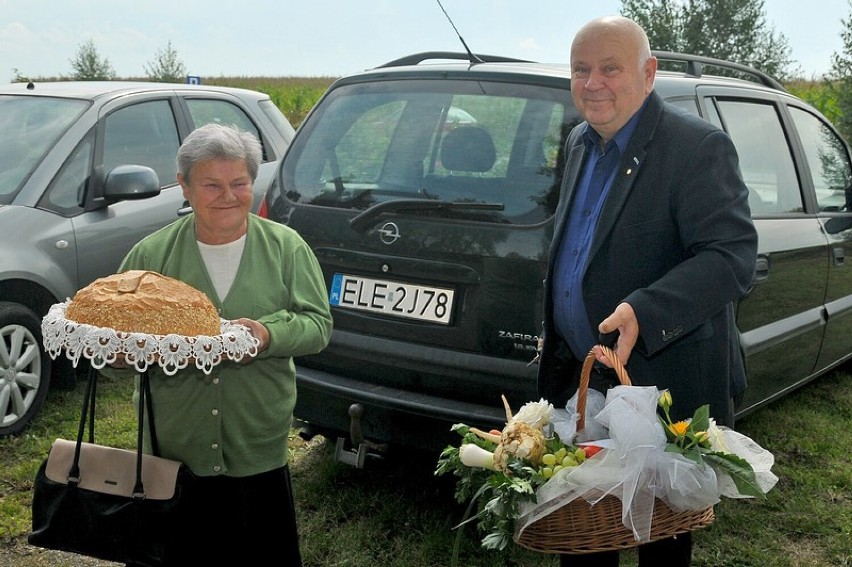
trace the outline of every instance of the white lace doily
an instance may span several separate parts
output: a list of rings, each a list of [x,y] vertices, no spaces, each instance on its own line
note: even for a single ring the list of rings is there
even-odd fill
[[[42,332],[44,346],[52,358],[57,358],[63,351],[76,367],[81,357],[90,360],[93,367],[99,369],[116,361],[119,355],[123,355],[126,363],[141,372],[156,364],[167,374],[172,375],[194,362],[195,367],[207,374],[224,359],[238,362],[246,355],[255,356],[259,343],[247,327],[221,319],[221,334],[214,336],[201,335],[192,337],[173,334],[161,335],[122,332],[112,329],[77,323],[64,317],[71,300],[65,302],[54,304],[42,321]]]

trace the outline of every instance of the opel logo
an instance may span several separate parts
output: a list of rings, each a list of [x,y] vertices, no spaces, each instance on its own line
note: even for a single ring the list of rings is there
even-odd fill
[[[391,245],[400,238],[399,228],[394,222],[387,222],[378,229],[381,241],[387,245]]]

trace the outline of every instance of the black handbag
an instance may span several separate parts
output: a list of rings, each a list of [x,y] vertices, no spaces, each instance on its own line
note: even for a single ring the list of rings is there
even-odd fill
[[[77,439],[73,441],[58,439],[53,443],[49,455],[39,468],[35,479],[32,509],[32,532],[28,537],[29,543],[36,546],[65,551],[112,561],[155,567],[169,564],[173,559],[173,545],[189,528],[183,518],[185,501],[196,478],[183,463],[154,456],[158,454],[148,371],[141,374],[136,451],[94,445],[94,422],[97,372],[93,368],[89,373]],[[145,410],[150,420],[149,428],[154,455],[142,454]],[[89,420],[89,441],[83,442],[87,415]]]

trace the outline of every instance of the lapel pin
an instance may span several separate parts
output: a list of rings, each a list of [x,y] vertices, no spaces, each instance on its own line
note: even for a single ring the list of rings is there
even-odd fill
[[[639,164],[638,158],[634,156],[633,158],[632,158],[635,165],[638,166]],[[632,168],[628,168],[625,173],[627,175],[631,175],[632,173]]]

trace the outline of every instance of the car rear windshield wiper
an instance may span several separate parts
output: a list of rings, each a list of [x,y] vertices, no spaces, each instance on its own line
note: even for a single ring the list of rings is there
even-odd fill
[[[427,199],[400,199],[380,203],[371,207],[352,218],[349,223],[354,230],[363,231],[373,225],[378,217],[385,213],[405,211],[409,212],[446,210],[450,211],[459,210],[491,210],[498,211],[504,209],[504,205],[499,203],[465,202],[443,201]]]

